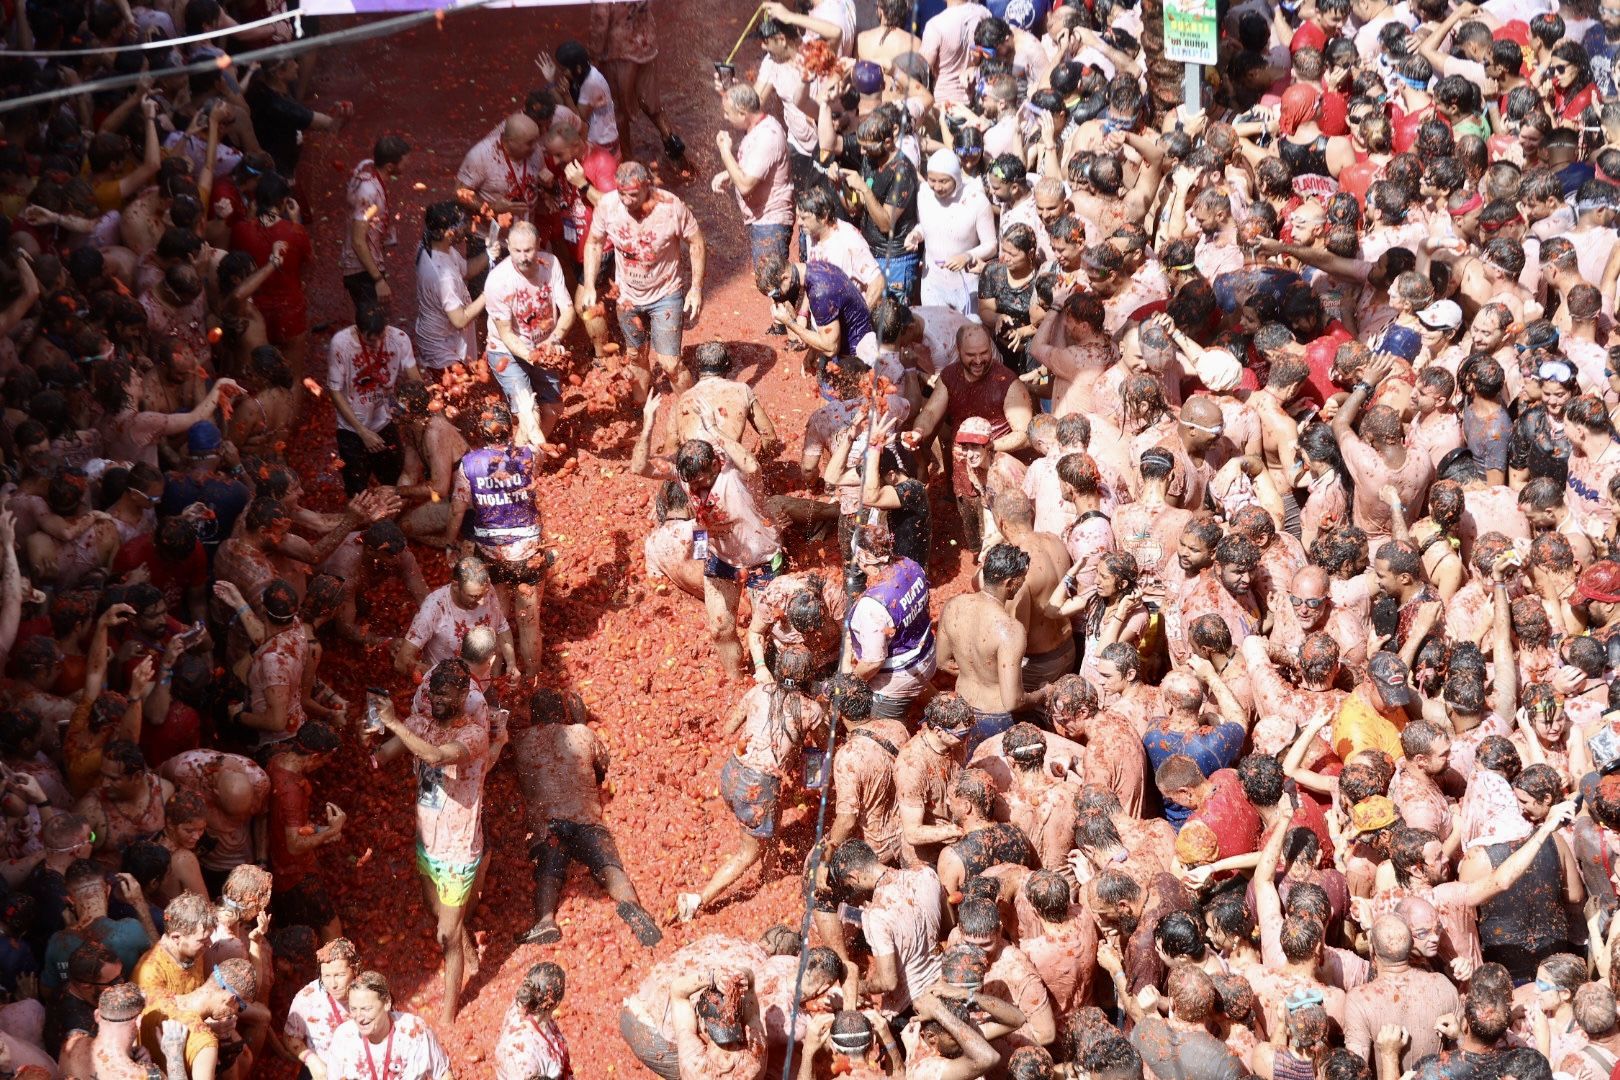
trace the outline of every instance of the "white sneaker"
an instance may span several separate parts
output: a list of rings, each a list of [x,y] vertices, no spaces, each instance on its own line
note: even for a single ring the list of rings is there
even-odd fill
[[[681,922],[689,922],[693,920],[698,912],[701,901],[701,894],[689,893],[683,893],[677,895],[677,916]]]

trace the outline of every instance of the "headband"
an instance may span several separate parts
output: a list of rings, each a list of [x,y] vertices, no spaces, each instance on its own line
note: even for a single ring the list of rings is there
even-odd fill
[[[220,968],[216,967],[212,973],[212,980],[220,987],[229,992],[240,1008],[246,1008],[249,1003],[245,999],[224,977]]]
[[[1449,212],[1452,217],[1463,217],[1483,206],[1483,196],[1476,190],[1470,198],[1458,206],[1449,208]]]

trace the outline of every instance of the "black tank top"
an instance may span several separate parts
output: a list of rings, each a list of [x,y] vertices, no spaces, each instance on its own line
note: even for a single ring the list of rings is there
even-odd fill
[[[967,834],[953,846],[964,868],[965,874],[964,880],[982,873],[991,866],[1005,863],[1033,866],[1033,852],[1028,840],[1018,828],[1005,822],[994,824]]]
[[[1563,901],[1562,865],[1554,840],[1543,844],[1525,874],[1504,892],[1480,905],[1478,912],[1478,932],[1485,960],[1503,964],[1517,983],[1533,978],[1541,961],[1557,952],[1569,951],[1569,927]],[[1485,846],[1494,869],[1520,847],[1519,843],[1498,843]]]
[[[1288,167],[1292,176],[1313,175],[1330,176],[1326,153],[1327,136],[1321,136],[1309,143],[1295,143],[1285,138],[1278,140],[1277,144],[1280,158]]]

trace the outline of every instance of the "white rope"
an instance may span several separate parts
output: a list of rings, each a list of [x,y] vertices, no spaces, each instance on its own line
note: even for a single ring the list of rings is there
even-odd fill
[[[291,18],[300,18],[301,7],[267,16],[251,22],[171,39],[135,44],[68,50],[0,50],[0,56],[30,58],[80,57],[113,53],[136,52],[166,49],[227,36],[255,29]]]

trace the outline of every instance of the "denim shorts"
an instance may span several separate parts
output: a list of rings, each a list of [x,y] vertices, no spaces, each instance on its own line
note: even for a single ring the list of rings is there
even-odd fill
[[[785,553],[779,551],[765,562],[749,568],[739,568],[721,559],[711,551],[705,563],[705,577],[729,581],[741,581],[750,591],[761,589],[786,569],[787,562]]]
[[[793,226],[780,224],[749,224],[747,228],[750,240],[752,261],[756,264],[767,254],[778,254],[784,259],[788,258]]]
[[[919,296],[920,287],[920,255],[914,251],[876,260],[886,282],[886,294],[900,303],[915,304]]]
[[[641,316],[649,328],[653,352],[666,357],[680,357],[682,349],[685,292],[676,292],[649,305],[631,305],[621,300],[617,308],[618,321],[629,351],[638,351],[648,343],[649,333],[643,329],[635,316]]]
[[[774,836],[777,823],[779,780],[743,765],[734,755],[727,759],[721,774],[721,794],[746,833],[757,838],[768,839]]]
[[[488,359],[491,373],[501,388],[515,417],[519,417],[533,410],[536,404],[555,404],[562,401],[561,380],[555,373],[504,353],[490,352]]]

